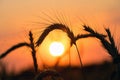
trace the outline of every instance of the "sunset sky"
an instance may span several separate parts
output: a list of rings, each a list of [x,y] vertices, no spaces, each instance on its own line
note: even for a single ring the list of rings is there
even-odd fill
[[[40,31],[44,30],[44,28],[48,26],[45,24],[50,24],[50,22],[48,21],[54,22],[55,19],[56,23],[58,21],[57,16],[61,21],[61,22],[65,20],[66,24],[72,24],[71,28],[74,32],[76,29],[82,31],[82,26],[81,28],[82,23],[88,24],[89,25],[93,28],[99,31],[103,31],[104,26],[108,27],[109,26],[114,34],[117,41],[119,39],[120,31],[119,33],[120,27],[120,0],[0,0],[0,43],[1,47],[0,49],[0,53],[2,53],[13,45],[18,43],[21,42],[28,41],[29,38],[28,34],[29,29],[30,30],[34,31],[36,37],[36,35],[38,36]],[[81,55],[83,59],[84,64],[92,64],[104,61],[105,60],[109,60],[109,55],[102,49],[101,45],[98,40],[90,38],[89,40],[87,39],[79,40],[78,43],[79,49],[82,54]],[[26,48],[21,48],[19,49],[14,51],[3,60],[4,64],[8,67],[8,70],[13,71],[11,70],[19,71],[24,68],[26,68],[30,65],[32,65],[32,58],[30,53],[30,49]],[[74,56],[72,59],[72,62],[75,66],[78,62],[78,58],[74,58],[75,57],[77,57],[76,51],[75,53],[74,49],[74,45],[71,49],[71,51],[71,55],[75,55]],[[38,63],[42,63],[39,61],[40,57],[38,57]]]

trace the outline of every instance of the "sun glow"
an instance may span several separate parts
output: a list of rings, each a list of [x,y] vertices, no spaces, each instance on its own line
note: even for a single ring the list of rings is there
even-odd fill
[[[64,51],[64,47],[62,43],[60,42],[54,42],[50,44],[49,49],[51,55],[54,56],[61,56],[62,55]]]

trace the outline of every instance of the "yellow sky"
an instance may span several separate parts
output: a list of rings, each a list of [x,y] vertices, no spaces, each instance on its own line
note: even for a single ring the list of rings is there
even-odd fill
[[[118,0],[0,0],[0,41],[0,45],[2,45],[2,48],[0,49],[0,53],[4,52],[7,49],[14,44],[15,44],[22,41],[28,41],[28,34],[27,32],[32,29],[41,28],[39,24],[34,22],[46,23],[50,23],[47,20],[53,21],[52,19],[58,20],[54,18],[56,18],[56,14],[60,19],[64,19],[60,17],[62,17],[67,15],[67,22],[69,22],[69,18],[70,19],[72,26],[73,24],[72,29],[73,29],[77,28],[73,25],[75,25],[79,26],[81,22],[82,21],[93,26],[97,29],[103,28],[103,25],[111,26],[112,29],[116,31],[116,35],[119,35],[120,23],[120,1]],[[85,41],[88,43],[82,43],[83,47],[83,48],[88,47],[85,51],[85,53],[91,53],[92,50],[96,49],[96,52],[92,53],[94,54],[98,52],[100,52],[97,47],[92,48],[89,46],[91,45],[93,41],[91,39],[91,43],[90,41]],[[26,63],[19,63],[22,65],[28,63],[33,64],[28,61],[29,60],[31,60],[31,58],[27,58],[29,57],[25,58],[26,62]],[[12,62],[15,60],[13,57],[11,61],[10,61],[6,59],[9,64],[7,65],[14,64],[16,65],[16,64]],[[95,60],[92,58],[93,59],[85,57],[84,59],[89,61]],[[20,60],[22,59],[18,59],[18,62],[22,61]],[[42,27],[47,27],[44,25],[42,25]],[[94,42],[93,46],[96,46],[95,43]],[[29,49],[25,51],[28,51],[25,53],[29,52]],[[21,50],[22,54],[24,51]],[[74,58],[72,61],[75,62]],[[11,56],[7,58],[9,58],[13,55],[9,55]],[[22,56],[20,58],[24,59]],[[16,56],[18,55],[12,54]],[[28,55],[30,54],[26,54],[26,56]],[[89,55],[84,54],[87,56]],[[44,20],[45,17],[46,20]],[[100,47],[101,46],[97,46],[98,47]],[[96,57],[96,55],[93,56]]]

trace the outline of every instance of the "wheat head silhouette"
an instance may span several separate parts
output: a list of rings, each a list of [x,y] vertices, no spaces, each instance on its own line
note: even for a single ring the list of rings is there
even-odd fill
[[[96,35],[93,37],[97,37],[95,38],[99,39],[102,44],[102,45],[112,57],[113,59],[113,63],[120,63],[120,57],[117,46],[116,47],[115,42],[112,36],[109,28],[105,28],[106,34],[107,32],[108,40],[105,39],[106,36],[97,32],[96,32],[91,28],[88,26],[85,25],[83,26],[85,31],[89,32],[91,35]]]
[[[103,48],[109,53],[109,56],[110,54],[113,60],[113,64],[117,65],[117,70],[115,74],[114,72],[111,76],[111,80],[112,79],[116,76],[116,80],[120,80],[120,56],[117,46],[115,44],[114,38],[112,37],[111,32],[109,28],[105,28],[106,34],[107,32],[108,39],[107,41],[105,37],[102,36],[104,35],[97,33],[99,32],[96,32],[91,28],[88,26],[85,25],[83,26],[85,31],[89,32],[91,34],[95,35],[96,38],[99,39],[102,44]]]
[[[74,35],[74,33],[72,32],[72,30],[70,30],[70,28],[67,26],[63,24],[60,23],[55,23],[49,26],[47,28],[46,27],[42,34],[39,36],[38,40],[37,39],[36,46],[39,46],[43,41],[46,37],[51,31],[56,30],[56,29],[61,30],[67,34],[67,36],[70,38],[71,41],[70,44],[72,46],[72,45],[75,45],[77,52],[78,53],[79,61],[80,61],[80,66],[81,66],[81,68],[83,68],[83,64],[82,63],[81,57],[76,42],[78,39],[87,38],[87,37],[95,37],[96,35],[95,34],[82,34],[81,35],[79,34],[76,36]],[[100,35],[105,37],[105,35]],[[82,73],[85,73],[82,71]],[[83,70],[83,69],[82,69]]]
[[[4,58],[5,57],[11,52],[17,49],[25,46],[31,49],[32,50],[31,54],[32,52],[32,56],[34,65],[35,73],[37,73],[38,69],[37,59],[36,58],[36,54],[35,45],[33,39],[33,35],[31,31],[29,31],[29,37],[30,43],[24,42],[19,43],[15,45],[14,45],[6,51],[0,55],[0,59]]]

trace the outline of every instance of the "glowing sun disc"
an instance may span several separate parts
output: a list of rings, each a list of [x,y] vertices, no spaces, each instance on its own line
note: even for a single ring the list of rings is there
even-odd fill
[[[51,55],[54,56],[61,56],[62,55],[64,51],[64,47],[62,43],[58,42],[54,42],[50,44],[49,50]]]

